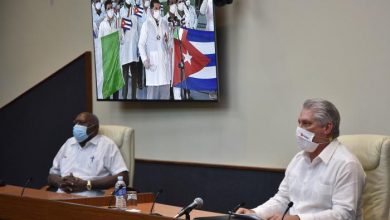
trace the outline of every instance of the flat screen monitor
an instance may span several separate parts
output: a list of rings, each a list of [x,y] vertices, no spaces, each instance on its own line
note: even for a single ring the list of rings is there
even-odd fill
[[[201,101],[207,101],[214,102],[218,101],[218,79],[214,17],[214,9],[213,0],[113,0],[93,0],[91,4],[95,62],[97,100],[114,101],[168,101],[172,102]]]

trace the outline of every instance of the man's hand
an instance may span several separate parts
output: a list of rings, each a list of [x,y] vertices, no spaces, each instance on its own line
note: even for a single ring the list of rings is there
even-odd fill
[[[268,220],[281,220],[283,215],[281,214],[274,214],[274,215],[267,219]],[[299,217],[295,215],[296,216],[289,215],[285,215],[284,220],[300,220],[300,218]]]
[[[239,208],[236,212],[236,214],[253,214],[256,213],[252,210],[244,208]]]
[[[85,191],[86,189],[87,181],[81,179],[77,177],[74,177],[72,173],[70,173],[70,175],[62,178],[62,182],[60,184],[60,188],[67,193],[78,192]]]
[[[143,63],[145,68],[148,69],[151,67],[149,59],[146,59]]]
[[[79,192],[87,190],[86,187],[87,183],[88,182],[84,180],[79,178],[75,177],[75,179],[73,183],[72,188],[73,192]]]
[[[67,193],[69,193],[73,192],[73,187],[75,179],[75,178],[71,172],[70,175],[66,176],[61,178],[61,181],[59,185],[60,188]]]

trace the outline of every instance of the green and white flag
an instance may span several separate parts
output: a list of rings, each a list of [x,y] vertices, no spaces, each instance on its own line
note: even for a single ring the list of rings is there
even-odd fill
[[[119,33],[117,31],[112,33],[101,38],[102,60],[103,79],[102,94],[104,99],[108,98],[114,93],[120,89],[125,85],[122,73],[119,54],[120,50]]]

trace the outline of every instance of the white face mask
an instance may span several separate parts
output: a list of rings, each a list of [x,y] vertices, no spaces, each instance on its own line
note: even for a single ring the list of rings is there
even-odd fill
[[[160,17],[160,10],[153,10],[153,17],[158,20]]]
[[[171,6],[170,4],[170,10],[169,8],[170,13],[175,14],[177,10],[177,5],[176,4],[172,4]]]
[[[190,6],[190,0],[187,0],[186,3],[187,6]]]
[[[315,151],[319,145],[320,144],[312,142],[314,138],[315,134],[300,127],[297,127],[296,132],[296,137],[297,143],[301,150],[302,150],[306,152],[310,152],[310,153]]]
[[[113,9],[109,9],[107,12],[107,16],[111,19],[112,18],[114,14],[114,10]]]
[[[183,11],[184,9],[184,2],[180,2],[178,5],[178,9],[179,11]]]
[[[145,1],[144,5],[147,9],[150,5],[150,1]]]
[[[100,2],[96,2],[98,3],[95,3],[95,7],[97,10],[101,10],[101,6],[102,6]]]

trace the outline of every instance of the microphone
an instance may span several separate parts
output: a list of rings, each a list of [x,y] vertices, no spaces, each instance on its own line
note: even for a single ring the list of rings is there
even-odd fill
[[[203,205],[203,201],[202,199],[198,197],[199,198],[195,198],[195,199],[191,204],[184,208],[174,217],[175,219],[180,217],[181,216],[185,214],[189,214],[194,208],[201,208]]]
[[[29,185],[32,180],[32,177],[29,177],[25,183],[21,192],[20,198],[21,196],[22,198],[26,187]]]
[[[172,17],[168,17],[168,22],[172,23],[174,27],[175,26],[180,26],[180,19],[176,16],[175,15],[172,19]]]
[[[229,212],[234,213],[239,209],[239,208],[245,206],[245,202],[243,202],[241,203],[236,206]]]
[[[168,22],[180,21],[179,20],[177,16],[171,17],[169,15],[168,20]]]
[[[156,194],[154,198],[153,203],[150,210],[150,214],[153,215],[157,215],[161,216],[161,215],[157,213],[153,213],[153,210],[158,197],[163,191],[161,188]]]
[[[288,206],[285,211],[282,217],[282,220],[283,220],[286,214],[293,205],[294,204],[291,200],[291,202],[289,202]]]
[[[228,220],[230,220],[232,215],[241,207],[245,206],[245,202],[241,202],[243,203],[240,203],[232,209],[233,210],[228,211],[229,217],[228,215]]]

